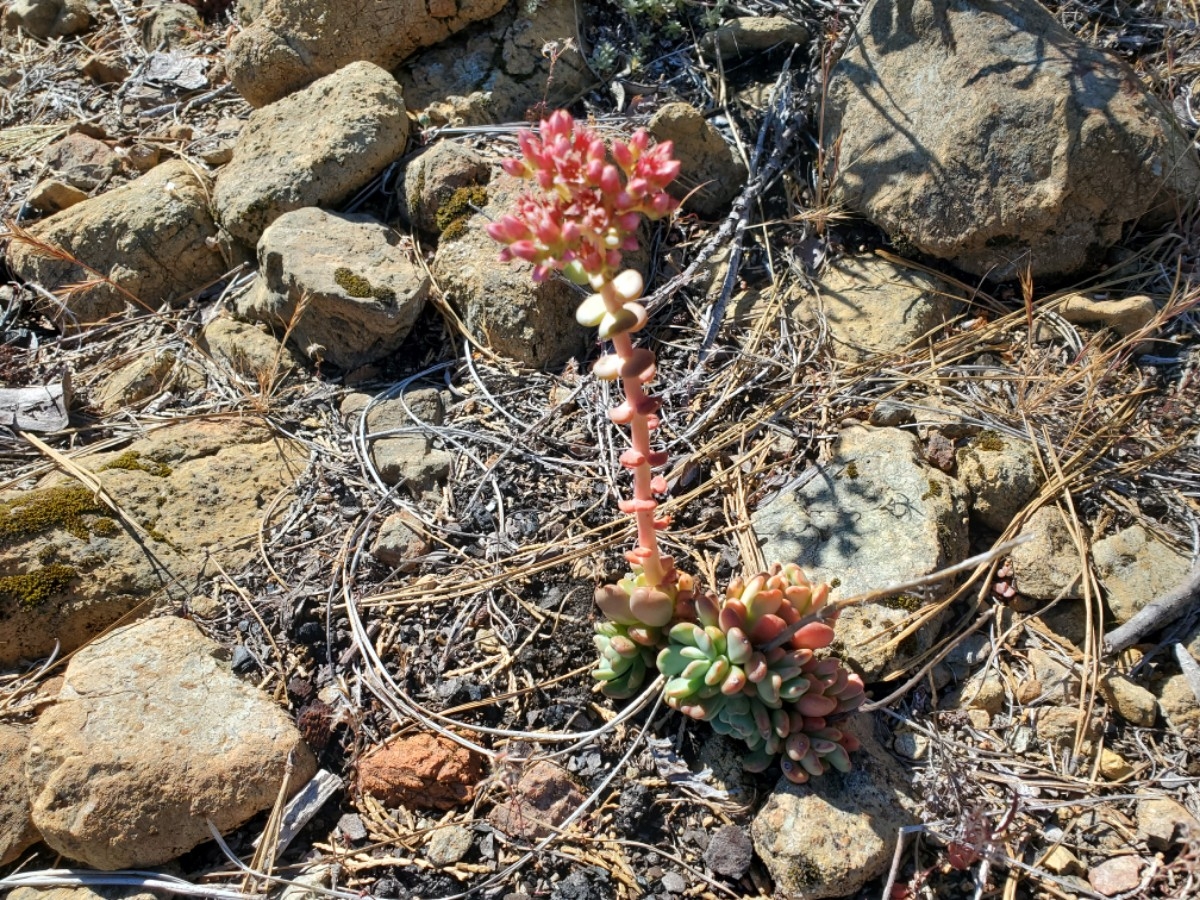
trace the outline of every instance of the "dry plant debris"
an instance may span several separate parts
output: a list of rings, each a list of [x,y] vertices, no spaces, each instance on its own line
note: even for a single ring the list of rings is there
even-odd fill
[[[577,105],[614,136],[646,123],[660,93],[707,110],[741,152],[750,177],[730,216],[716,224],[684,215],[656,233],[647,293],[668,462],[669,553],[713,585],[760,567],[748,512],[810,478],[841,424],[889,416],[915,430],[934,423],[946,403],[965,411],[970,430],[1033,448],[1043,485],[1003,533],[976,530],[973,550],[986,560],[954,578],[936,646],[890,680],[869,686],[876,731],[914,778],[920,824],[905,830],[892,871],[861,896],[1154,897],[1193,897],[1200,881],[1200,831],[1163,846],[1144,821],[1148,799],[1200,813],[1200,716],[1157,712],[1142,726],[1119,713],[1112,684],[1124,678],[1164,696],[1200,614],[1195,598],[1119,653],[1105,647],[1103,592],[1087,556],[1091,540],[1138,523],[1194,559],[1200,549],[1200,456],[1196,411],[1200,390],[1200,218],[1130,232],[1102,269],[1071,285],[958,283],[966,310],[941,333],[854,364],[831,356],[827,325],[798,326],[789,309],[838,252],[876,253],[900,266],[929,269],[829,202],[820,129],[821,89],[859,7],[853,2],[749,0],[738,14],[781,14],[808,27],[810,53],[758,55],[771,72],[706,59],[689,36],[661,26],[667,2],[599,6],[588,38],[601,84]],[[136,307],[111,323],[60,335],[46,316],[55,298],[33,283],[0,285],[0,376],[8,389],[72,380],[72,428],[41,440],[63,457],[112,448],[181,418],[254,417],[308,449],[308,468],[290,493],[264,498],[257,562],[214,578],[177,608],[230,650],[234,667],[294,713],[324,767],[350,776],[383,747],[419,732],[451,739],[487,761],[470,802],[441,812],[352,790],[329,805],[269,869],[250,878],[219,849],[249,861],[262,820],[186,857],[180,874],[213,896],[246,897],[320,862],[320,886],[340,897],[457,897],[468,891],[563,897],[770,897],[774,885],[759,860],[737,876],[711,863],[706,850],[725,825],[743,826],[775,779],[733,770],[650,691],[617,705],[592,690],[592,586],[620,575],[633,527],[613,511],[625,483],[608,387],[572,365],[556,373],[520,371],[478,345],[439,296],[389,363],[357,374],[296,369],[282,347],[235,368],[200,341],[202,329],[250,287],[249,263],[171,308]],[[237,26],[229,4],[204,3],[205,27],[178,51],[145,50],[138,29],[152,3],[111,0],[87,35],[41,42],[7,36],[0,72],[0,200],[11,241],[35,216],[27,203],[54,144],[70,133],[103,136],[125,161],[159,153],[199,168],[219,165],[250,109],[223,79],[220,56]],[[1199,128],[1200,10],[1173,0],[1107,7],[1074,0],[1050,6],[1073,33],[1128,60],[1186,128]],[[1061,509],[1084,572],[1071,637],[1055,624],[1069,602],[1025,598],[1004,556],[989,557],[1043,507]],[[418,434],[450,454],[450,479],[419,492],[384,482],[374,455],[377,441]],[[525,815],[522,779],[551,763],[581,800],[548,826],[504,832],[489,814]],[[1078,296],[1151,296],[1158,312],[1125,335],[1074,322],[1065,310]],[[20,725],[52,701],[59,661],[0,676],[0,718]],[[19,489],[55,468],[54,459],[15,432],[0,430],[3,488]],[[392,513],[402,513],[423,552],[398,568],[380,563],[369,551]],[[516,127],[429,129],[420,138],[458,141],[493,159],[512,153]],[[413,404],[388,432],[370,425],[373,410],[427,387],[442,393],[446,415],[435,422]],[[395,223],[397,167],[376,180],[348,205]],[[115,373],[149,354],[167,361],[114,399],[103,392]],[[899,642],[929,621],[927,607],[879,640]],[[104,193],[137,173],[124,161],[92,193]],[[25,854],[25,871],[50,869],[52,852]],[[452,860],[455,827],[470,833],[470,848]],[[701,17],[733,14],[724,3],[705,5]]]

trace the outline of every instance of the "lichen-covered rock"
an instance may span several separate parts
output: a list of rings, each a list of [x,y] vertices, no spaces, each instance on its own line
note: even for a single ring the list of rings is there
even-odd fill
[[[183,599],[192,592],[210,553],[228,570],[242,566],[255,551],[247,539],[258,534],[264,500],[292,484],[306,455],[303,450],[252,420],[197,420],[165,426],[121,450],[85,455],[79,461],[145,532],[135,540],[91,489],[61,475],[49,476],[32,489],[0,495],[0,667],[50,654],[58,641],[60,653],[69,653],[142,603],[149,612],[156,598]]]
[[[987,527],[1002,533],[1015,517],[1033,497],[1043,481],[1036,454],[1028,442],[992,432],[984,432],[959,449],[957,454],[958,476],[971,495],[971,513]]]
[[[511,4],[484,27],[455,37],[408,61],[397,72],[409,106],[434,123],[479,124],[527,120],[529,112],[538,113],[571,103],[594,84],[595,78],[576,45],[575,36],[586,31],[585,8],[569,0],[543,0],[537,3]]]
[[[327,362],[347,371],[382,359],[398,349],[413,327],[430,292],[430,279],[410,251],[401,247],[399,234],[366,215],[338,215],[312,207],[283,214],[265,231],[258,244],[259,275],[251,291],[237,306],[241,316],[266,323],[281,333],[286,332],[295,348],[312,359]]]
[[[268,388],[281,382],[290,372],[304,369],[304,359],[291,348],[285,346],[265,325],[242,322],[221,314],[209,322],[200,333],[197,344],[214,362],[244,379],[252,385]]]
[[[488,201],[481,214],[471,213],[452,234],[443,234],[431,269],[449,300],[460,309],[464,324],[474,337],[497,353],[524,365],[536,368],[555,366],[584,351],[589,334],[574,319],[579,297],[563,279],[551,278],[536,284],[531,280],[532,265],[518,259],[503,265],[498,262],[499,246],[487,233],[484,227],[510,210],[517,197],[529,187],[527,183],[502,173],[495,175],[487,188]]]
[[[31,733],[25,764],[35,822],[47,844],[64,855],[99,869],[137,868],[165,863],[211,838],[207,820],[226,833],[275,803],[289,767],[291,794],[315,774],[317,764],[288,715],[257,689],[234,676],[219,647],[188,620],[168,617],[144,621],[116,630],[78,651],[67,666],[65,681],[55,704],[43,712]]]
[[[1047,506],[1036,511],[1027,521],[1017,537],[1030,539],[1014,548],[1010,556],[1015,577],[1014,588],[1027,597],[1040,600],[1067,599],[1079,599],[1082,595],[1083,564],[1079,549],[1071,535],[1064,513],[1055,506]]]
[[[1114,621],[1119,624],[1127,622],[1149,602],[1181,585],[1190,573],[1191,564],[1187,556],[1151,535],[1142,525],[1133,525],[1093,544],[1092,552],[1094,564]]]
[[[785,560],[802,565],[814,581],[832,583],[835,600],[917,578],[957,562],[967,555],[967,495],[957,481],[923,462],[915,435],[896,429],[870,429],[856,426],[843,430],[834,445],[829,463],[793,494],[779,496],[754,514],[752,521],[767,560]],[[893,647],[885,647],[893,630],[928,602],[914,595],[900,595],[889,600],[857,605],[841,612],[834,645],[870,682],[927,651],[936,638],[937,627],[928,623]]]
[[[29,738],[29,728],[0,722],[0,787],[0,846],[0,866],[4,866],[18,858],[23,851],[40,840],[40,835],[32,821],[28,790],[24,770],[24,760]]]
[[[716,128],[692,105],[681,101],[663,105],[650,120],[647,129],[657,142],[674,141],[674,158],[681,162],[680,175],[666,188],[670,194],[683,202],[683,208],[705,217],[715,217],[726,211],[729,204],[745,184],[747,173],[746,166]]]
[[[459,218],[470,214],[470,205],[487,196],[481,186],[489,180],[491,171],[483,157],[469,148],[451,141],[442,140],[407,165],[404,180],[406,210],[411,224],[424,231],[439,234]]]
[[[217,179],[213,200],[221,226],[246,248],[254,248],[265,229],[283,213],[307,207],[335,206],[349,197],[403,153],[410,127],[400,87],[388,72],[369,62],[354,62],[297,93],[254,112],[238,136],[232,161],[223,167]]]
[[[472,23],[496,14],[504,5],[504,0],[373,0],[367,3],[351,3],[344,0],[276,0],[262,5],[246,28],[231,43],[226,63],[232,82],[250,104],[259,108],[302,88],[314,81],[356,61],[367,61],[391,70],[419,49],[435,45]],[[245,11],[252,13],[251,4],[243,4]]]
[[[87,0],[12,0],[4,14],[3,25],[8,30],[23,30],[32,37],[42,39],[69,36],[86,31],[92,24],[92,12]]]
[[[1123,225],[1148,214],[1170,214],[1197,195],[1200,173],[1190,142],[1127,64],[1071,35],[1035,0],[983,4],[962,0],[933,4],[912,0],[872,0],[864,7],[852,38],[832,77],[825,114],[826,148],[838,147],[838,198],[916,250],[947,260],[973,274],[1003,280],[1027,271],[1034,278],[1068,275],[1089,263],[1121,237]]]
[[[68,255],[47,252],[32,243],[14,239],[8,249],[8,265],[20,279],[36,282],[51,292],[96,279],[73,258],[110,279],[117,287],[102,283],[63,293],[62,308],[50,311],[55,322],[66,328],[96,322],[123,310],[131,294],[148,310],[176,300],[221,277],[227,266],[215,246],[217,230],[209,210],[210,186],[206,178],[180,159],[162,164],[133,182],[75,205],[27,228],[29,236]]]
[[[815,323],[820,316],[827,324],[831,340],[831,351],[836,358],[859,363],[873,355],[891,353],[914,344],[924,337],[936,338],[938,330],[955,315],[961,299],[950,287],[935,277],[870,256],[858,257],[846,256],[825,267],[816,284],[816,290],[803,296],[796,307],[796,318],[807,324]]]
[[[782,777],[767,802],[753,820],[751,832],[756,850],[774,879],[777,892],[793,900],[816,900],[853,895],[864,884],[888,870],[900,828],[912,824],[911,801],[905,774],[870,733],[874,723],[865,715],[852,718],[850,727],[862,742],[863,750],[853,755],[853,770],[846,774],[831,772],[800,786]]]

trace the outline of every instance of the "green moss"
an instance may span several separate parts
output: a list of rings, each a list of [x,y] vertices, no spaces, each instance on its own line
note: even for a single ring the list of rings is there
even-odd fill
[[[457,189],[446,202],[439,207],[435,214],[435,225],[444,240],[452,240],[461,235],[465,230],[466,221],[476,209],[485,206],[488,201],[487,191],[483,186],[475,185]]]
[[[836,577],[829,582],[831,590],[839,587],[842,582],[840,578]]]
[[[798,887],[802,887],[818,883],[822,880],[822,874],[819,868],[807,858],[799,857],[788,868],[786,882]]]
[[[93,534],[102,537],[111,537],[119,533],[120,529],[113,519],[102,517],[93,522],[91,527]]]
[[[170,475],[172,470],[167,464],[144,457],[137,451],[130,450],[123,453],[106,464],[100,467],[100,471],[113,470],[143,471],[156,477],[165,477]]]
[[[922,495],[921,499],[926,500],[932,498],[941,497],[943,493],[943,486],[938,482],[931,479],[928,482],[928,490]]]
[[[885,607],[896,610],[902,610],[908,612],[913,612],[923,607],[924,603],[921,597],[913,594],[898,594],[879,601]]]
[[[980,451],[997,452],[1002,451],[1006,448],[1006,444],[998,432],[991,430],[984,430],[978,437],[974,443]]]
[[[89,489],[81,486],[63,486],[32,491],[16,499],[0,502],[0,542],[9,543],[59,528],[81,540],[87,540],[91,533],[91,526],[84,516],[106,514],[108,510]]]
[[[859,476],[859,471],[855,461],[850,461],[845,468],[845,474],[852,479],[857,479]]]
[[[36,608],[51,596],[63,592],[77,575],[76,570],[68,566],[57,564],[51,564],[25,574],[0,577],[0,601],[15,602],[25,609]]]
[[[334,270],[334,280],[350,297],[360,299],[373,298],[385,304],[394,304],[396,300],[395,292],[389,288],[373,286],[369,280],[362,276],[356,274],[346,267],[340,267]]]

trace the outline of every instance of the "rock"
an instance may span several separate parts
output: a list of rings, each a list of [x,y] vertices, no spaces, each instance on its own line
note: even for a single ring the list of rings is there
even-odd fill
[[[911,421],[913,415],[908,406],[902,403],[890,400],[883,400],[876,404],[869,417],[869,422],[872,426],[881,427],[897,427]]]
[[[1056,755],[1073,747],[1077,731],[1080,725],[1082,715],[1078,709],[1066,707],[1047,707],[1039,710],[1035,727],[1037,737],[1049,745],[1050,751]],[[1088,721],[1084,726],[1084,748],[1090,746],[1090,742],[1100,733],[1096,722]]]
[[[673,102],[662,106],[650,120],[647,129],[657,142],[674,141],[674,158],[682,163],[680,174],[667,188],[668,192],[683,202],[683,208],[706,218],[713,218],[723,213],[745,183],[747,176],[746,166],[716,128],[706,120],[699,110],[687,103]]]
[[[267,227],[284,213],[306,207],[337,206],[402,154],[408,137],[409,124],[400,87],[388,72],[368,62],[354,62],[293,95],[254,112],[236,139],[233,158],[219,173],[213,198],[219,222],[228,233],[247,247],[254,247]],[[320,128],[296,127],[301,122],[320,122]],[[291,5],[285,2],[271,5],[270,10]],[[330,8],[350,10],[351,6],[339,4]]]
[[[579,297],[564,279],[550,278],[537,284],[531,280],[532,265],[521,260],[498,264],[499,245],[485,232],[485,225],[510,211],[517,197],[527,189],[527,183],[504,174],[497,174],[487,188],[487,201],[482,214],[470,213],[454,236],[443,234],[432,266],[433,274],[448,298],[459,308],[468,332],[495,352],[527,367],[542,368],[559,366],[585,350],[588,333],[574,318]]]
[[[173,50],[196,41],[204,29],[204,24],[197,10],[191,6],[181,2],[164,2],[153,6],[141,23],[141,41],[144,48],[149,51],[164,50]]]
[[[68,135],[52,147],[47,159],[47,166],[69,185],[86,192],[94,191],[105,185],[121,168],[121,158],[108,144],[82,133],[74,133]]]
[[[61,854],[100,869],[138,868],[164,863],[211,839],[206,818],[225,833],[275,804],[289,763],[293,766],[289,793],[294,793],[316,773],[316,763],[287,714],[258,690],[236,678],[220,658],[223,651],[190,621],[168,617],[143,621],[119,629],[78,650],[69,662],[57,702],[41,714],[31,733],[26,763],[34,821],[47,844]]]
[[[803,298],[797,308],[797,317],[807,325],[821,318],[828,322],[833,357],[851,362],[861,362],[874,355],[893,353],[940,329],[954,315],[959,303],[957,295],[943,282],[927,274],[898,266],[880,258],[846,256],[824,267],[813,293]]]
[[[249,418],[183,421],[156,430],[121,450],[86,454],[77,459],[148,535],[136,542],[91,490],[64,476],[49,475],[32,489],[0,494],[0,667],[50,654],[59,640],[61,654],[69,653],[142,603],[151,610],[155,598],[182,600],[192,593],[210,555],[228,571],[242,567],[257,551],[248,539],[258,534],[263,504],[293,482],[303,467],[306,451]]]
[[[459,0],[455,2],[411,0],[383,0],[366,5],[345,3],[340,0],[276,0],[262,5],[260,12],[230,44],[226,65],[231,81],[251,106],[262,107],[340,69],[366,61],[384,69],[393,69],[417,50],[441,42],[473,22],[490,17],[503,8],[503,0]]]
[[[253,22],[262,12],[269,0],[237,0],[236,5],[236,12],[238,20],[243,26],[247,26]]]
[[[1162,797],[1147,797],[1138,801],[1136,812],[1137,830],[1138,838],[1146,842],[1151,850],[1166,851],[1183,840],[1185,835],[1195,836],[1200,834],[1200,822],[1182,805],[1173,799]]]
[[[1033,676],[1041,688],[1041,696],[1066,704],[1074,702],[1078,694],[1079,680],[1072,668],[1042,649],[1033,646],[1025,652],[1033,671]]]
[[[929,746],[929,739],[920,733],[908,731],[897,733],[893,740],[893,750],[897,755],[910,760],[919,760],[925,757]]]
[[[1085,868],[1078,858],[1065,847],[1057,844],[1040,862],[1041,867],[1057,875],[1078,875],[1084,872]]]
[[[483,777],[482,757],[444,738],[427,734],[414,734],[393,741],[362,759],[358,771],[358,788],[364,793],[370,794],[386,807],[406,806],[420,808],[452,809],[472,800],[476,786]]]
[[[44,888],[22,887],[14,889],[8,894],[6,900],[162,900],[163,896],[150,891],[139,890],[135,887],[80,887],[64,887]]]
[[[1119,754],[1107,748],[1102,748],[1099,766],[1100,774],[1109,781],[1117,781],[1125,779],[1131,776],[1135,770],[1133,766]]]
[[[304,361],[289,348],[285,348],[271,333],[260,326],[240,322],[220,315],[203,328],[197,343],[216,362],[256,385],[269,386],[278,382],[290,370],[303,368]]]
[[[985,430],[956,453],[959,478],[971,495],[971,512],[978,521],[997,532],[1003,532],[1037,492],[1043,481],[1036,454],[1029,443]]]
[[[835,584],[834,598],[847,597],[925,575],[965,558],[967,551],[967,497],[958,482],[921,462],[917,438],[906,431],[855,426],[842,430],[822,471],[794,494],[781,496],[755,513],[752,522],[766,558],[799,562],[815,580]],[[894,647],[885,648],[886,639],[866,643],[876,634],[893,629],[927,602],[909,594],[894,599],[858,605],[842,611],[834,646],[870,681],[906,664],[931,647],[938,629],[929,623]]]
[[[732,825],[725,825],[713,832],[703,856],[705,864],[708,868],[719,875],[737,880],[743,877],[749,870],[753,857],[754,849],[751,839],[742,828]]]
[[[587,31],[586,10],[568,0],[543,0],[537,4],[510,4],[484,27],[473,29],[411,59],[397,73],[410,108],[432,123],[475,124],[524,121],[550,110],[569,105],[593,86],[596,78],[571,38]],[[504,4],[496,2],[493,13]]]
[[[447,140],[441,140],[408,164],[404,173],[405,205],[409,220],[415,227],[430,233],[439,234],[458,217],[467,215],[470,211],[469,205],[458,210],[462,200],[469,200],[472,194],[479,196],[478,192],[470,192],[470,188],[485,184],[490,177],[490,168],[481,155],[463,145]],[[455,197],[461,198],[459,203],[448,206]]]
[[[528,765],[520,776],[511,797],[504,803],[493,808],[487,817],[490,823],[512,839],[533,840],[545,837],[551,832],[548,826],[558,826],[581,805],[585,797],[564,769],[545,759]]]
[[[176,354],[168,349],[142,354],[104,380],[96,392],[96,403],[103,411],[110,413],[127,406],[133,405],[156,395],[166,388],[171,379],[177,359]]]
[[[1135,856],[1123,855],[1108,859],[1091,868],[1088,872],[1088,881],[1097,892],[1107,897],[1131,891],[1139,886],[1141,881],[1141,871],[1144,866],[1143,860]]]
[[[791,46],[807,43],[809,37],[808,30],[804,25],[781,16],[757,16],[736,18],[705,35],[700,42],[701,49],[709,56],[717,55],[724,60],[734,59],[780,45]]]
[[[1155,696],[1148,690],[1120,675],[1113,674],[1101,679],[1100,690],[1109,706],[1127,721],[1136,726],[1147,727],[1153,726],[1157,717],[1157,702]]]
[[[660,881],[663,889],[669,893],[680,894],[687,890],[687,881],[681,874],[675,871],[669,871],[663,875]],[[749,839],[747,838],[747,844],[749,847]]]
[[[1039,600],[1068,599],[1080,599],[1082,595],[1081,583],[1082,565],[1079,552],[1068,528],[1065,515],[1055,506],[1046,506],[1032,513],[1017,537],[1031,536],[1032,539],[1014,548],[1010,556],[1015,575],[1014,588],[1027,597]]]
[[[51,312],[55,321],[66,328],[99,321],[124,309],[127,292],[151,309],[178,299],[221,277],[226,263],[212,245],[218,233],[209,211],[209,183],[182,160],[166,162],[133,182],[73,206],[27,228],[31,237],[62,251],[111,279],[118,287],[100,284],[63,293],[63,309]],[[12,241],[7,254],[9,267],[19,277],[53,291],[94,279],[84,268],[23,241]]]
[[[751,830],[754,846],[773,878],[778,895],[798,900],[848,896],[888,869],[900,828],[912,824],[905,774],[869,733],[873,720],[864,715],[852,719],[852,728],[863,743],[863,751],[853,755],[853,770],[846,774],[832,772],[799,786],[782,777],[765,805],[753,820]]]
[[[32,821],[29,799],[24,770],[24,759],[30,734],[27,728],[0,721],[0,783],[4,788],[0,793],[0,866],[4,866],[17,859],[26,849],[40,841],[40,835]]]
[[[130,77],[130,72],[123,59],[115,53],[98,53],[89,57],[80,67],[81,73],[97,84],[120,84]]]
[[[946,704],[949,708],[977,709],[986,711],[990,717],[999,714],[1003,709],[1007,701],[1007,693],[1003,679],[994,668],[988,668],[973,675],[957,693],[948,696]]]
[[[1182,728],[1188,725],[1200,726],[1200,704],[1185,676],[1177,673],[1165,679],[1155,688],[1160,708],[1169,722],[1176,728]]]
[[[91,26],[92,16],[87,0],[13,0],[4,15],[3,24],[6,30],[21,29],[34,38],[42,39],[68,36],[84,32]]]
[[[1002,281],[1027,271],[1035,280],[1067,275],[1092,262],[1121,237],[1123,225],[1150,213],[1166,215],[1197,194],[1200,174],[1190,143],[1128,65],[1069,34],[1036,0],[1013,0],[997,6],[957,0],[935,6],[910,0],[871,0],[862,11],[855,33],[832,77],[825,111],[826,147],[839,147],[839,200],[917,250],[947,260],[970,273]]]
[[[449,826],[436,829],[429,836],[425,849],[426,858],[436,867],[445,867],[457,863],[470,851],[474,837],[471,831],[460,826]]]
[[[1094,300],[1080,294],[1072,294],[1062,300],[1060,305],[1055,306],[1055,311],[1069,322],[1076,324],[1097,324],[1112,329],[1122,336],[1127,336],[1142,330],[1154,319],[1158,312],[1157,306],[1151,296],[1137,295],[1115,300]]]
[[[1124,624],[1149,602],[1183,583],[1192,568],[1189,558],[1154,537],[1142,525],[1133,525],[1095,543],[1092,548],[1093,561],[1115,623]]]
[[[433,545],[418,531],[419,523],[411,514],[402,511],[388,516],[381,525],[377,536],[370,550],[371,555],[380,563],[403,572],[413,571],[419,564],[414,560],[430,552]]]
[[[310,357],[348,371],[379,361],[398,349],[415,324],[430,292],[430,280],[409,251],[399,246],[399,234],[366,215],[339,215],[311,207],[281,214],[264,232],[258,244],[259,275],[251,291],[237,307],[243,317],[261,321],[290,336],[291,344]]]
[[[27,201],[28,205],[48,214],[59,212],[88,199],[88,193],[63,181],[52,178],[40,182],[31,190]]]
[[[444,406],[439,392],[433,388],[408,391],[403,397],[383,401],[373,406],[367,416],[366,429],[372,459],[383,481],[390,485],[405,483],[418,495],[434,489],[448,474],[453,459],[448,452],[433,447],[431,437],[422,427],[441,425],[444,419]],[[351,395],[342,403],[341,414],[348,419],[362,410],[370,399],[364,395]],[[387,434],[405,429],[411,433]],[[371,438],[376,434],[384,434],[378,438]]]

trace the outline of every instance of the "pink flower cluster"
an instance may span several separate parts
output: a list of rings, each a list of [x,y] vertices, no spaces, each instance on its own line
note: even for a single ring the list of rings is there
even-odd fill
[[[609,277],[619,269],[622,252],[636,249],[640,217],[660,218],[672,212],[679,203],[663,189],[679,173],[680,163],[672,159],[673,145],[669,141],[650,147],[647,132],[639,129],[628,142],[614,141],[611,150],[614,163],[608,162],[608,148],[602,138],[561,109],[539,123],[539,135],[524,130],[518,138],[523,158],[506,160],[502,167],[512,176],[535,179],[542,192],[520,197],[514,212],[487,226],[490,237],[506,245],[500,256],[503,262],[518,257],[534,264],[533,280],[542,282],[550,272],[570,266],[585,275]]]

